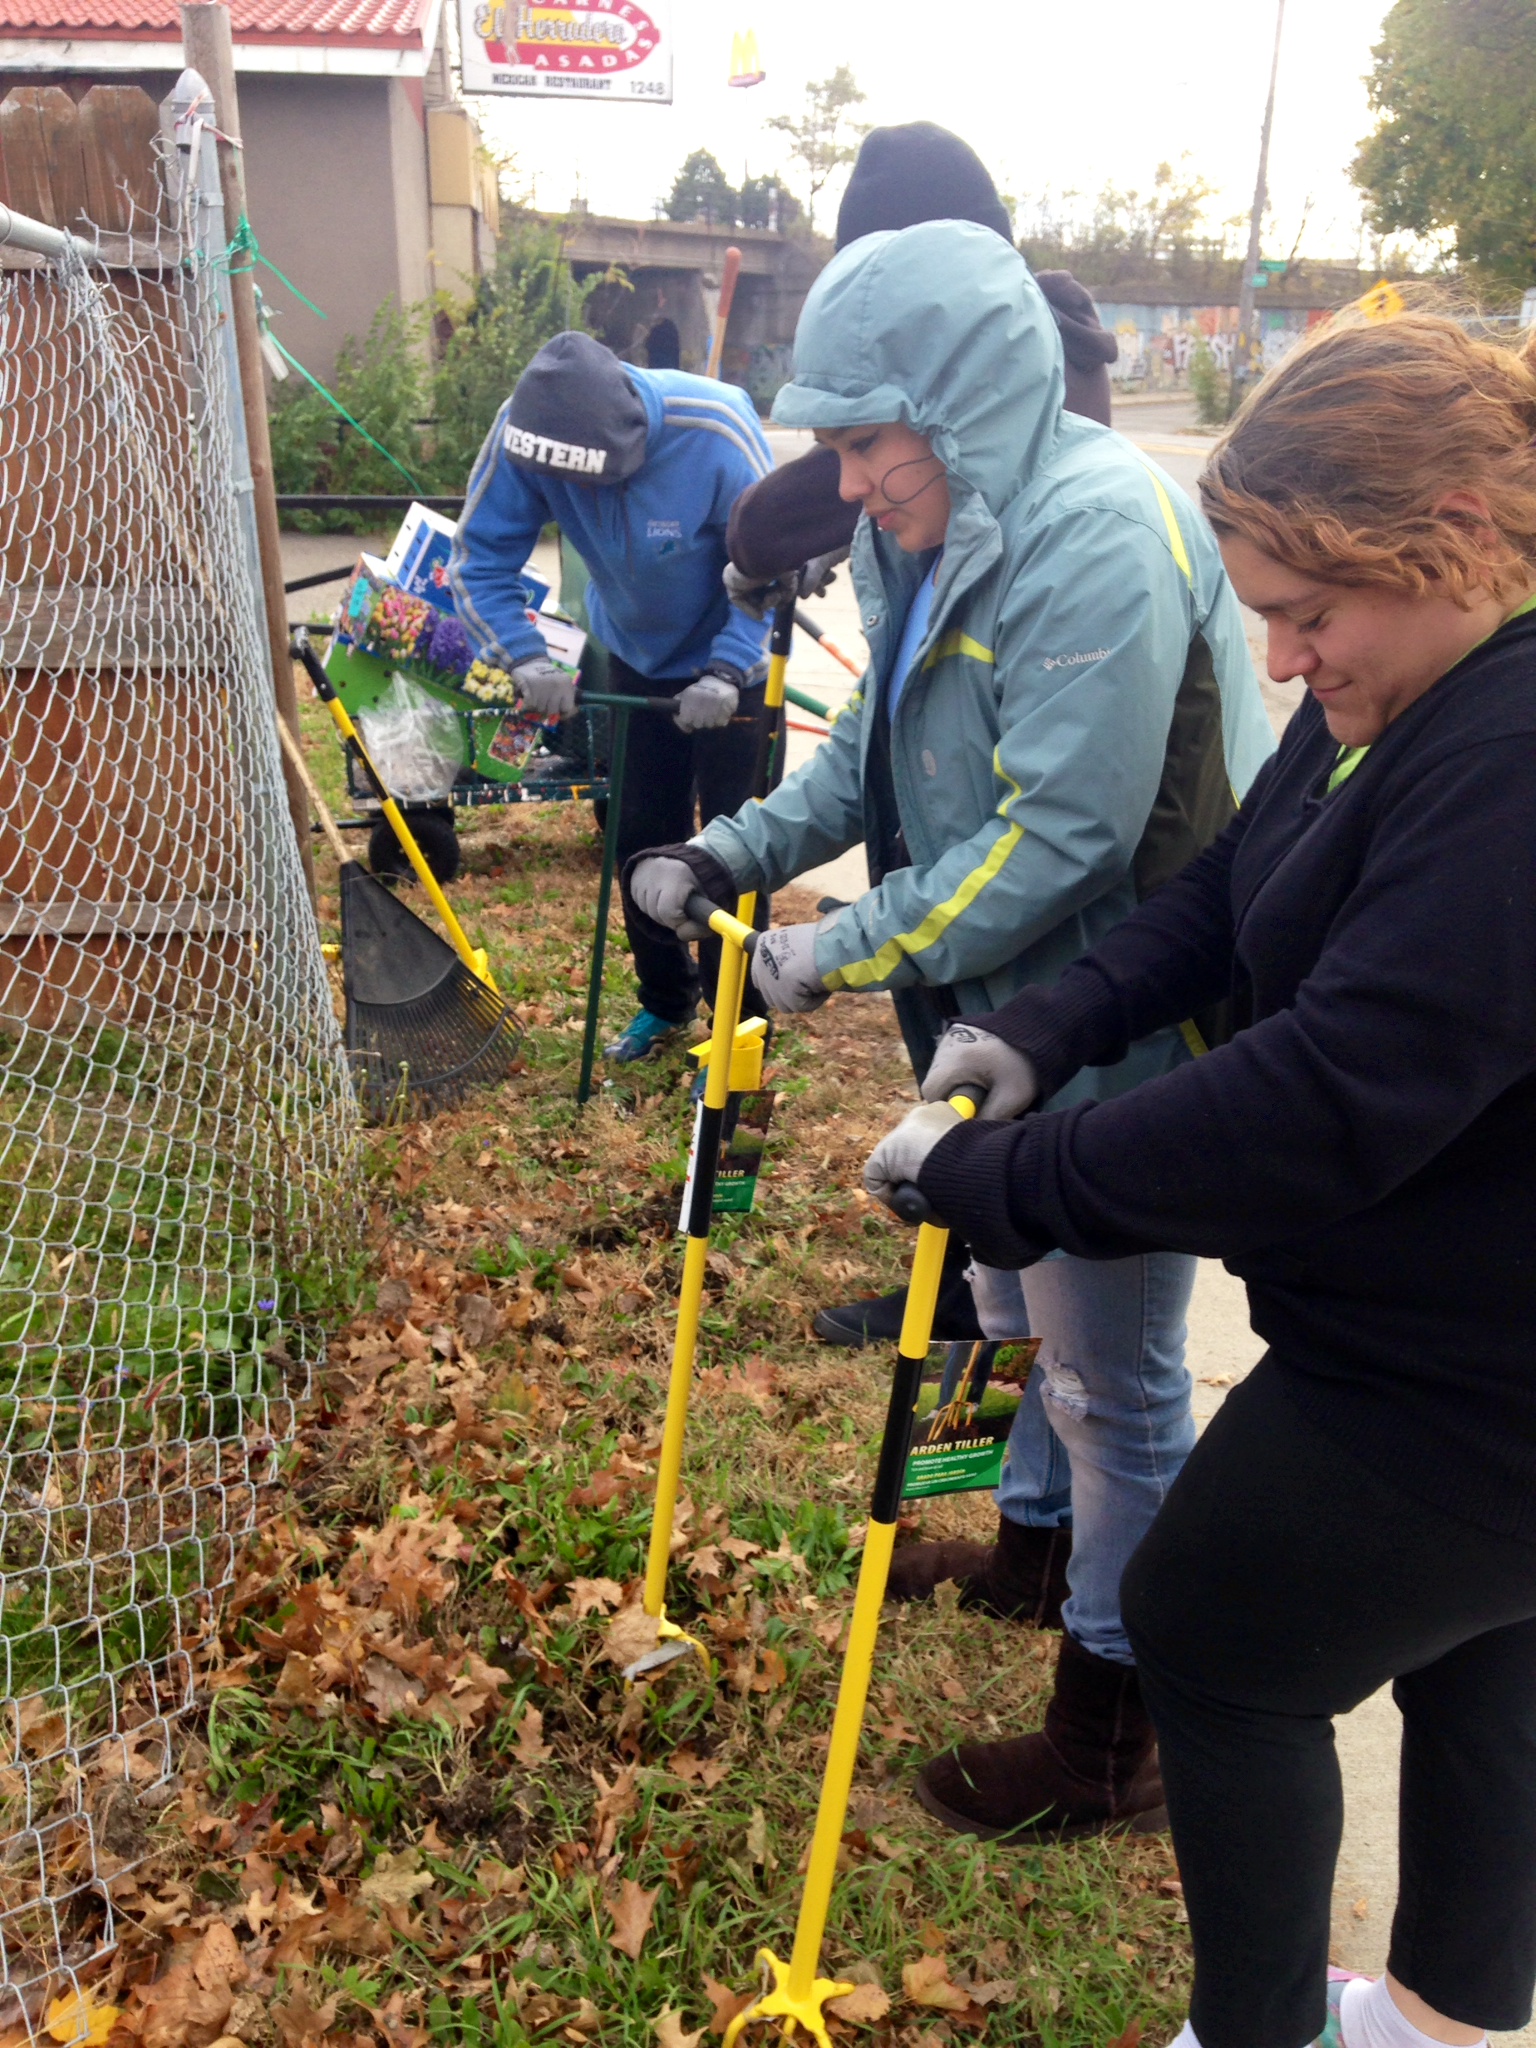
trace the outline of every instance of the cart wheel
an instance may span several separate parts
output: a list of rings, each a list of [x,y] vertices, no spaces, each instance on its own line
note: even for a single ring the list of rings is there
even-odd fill
[[[593,798],[592,803],[592,812],[599,832],[606,832],[609,799],[605,798]]]
[[[460,872],[460,851],[452,813],[437,809],[404,811],[405,820],[437,882],[445,884],[454,880]],[[368,854],[370,870],[376,875],[413,881],[415,874],[388,820],[380,817],[370,831]]]

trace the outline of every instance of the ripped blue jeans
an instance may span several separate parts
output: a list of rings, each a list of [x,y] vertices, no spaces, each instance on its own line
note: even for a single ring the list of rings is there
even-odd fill
[[[1185,1350],[1186,1316],[1198,1262],[1189,1254],[1153,1253],[1106,1262],[1056,1255],[1020,1272],[973,1265],[970,1276],[978,1317],[988,1339],[1042,1338],[1040,1352],[1013,1426],[996,1502],[1003,1516],[1026,1526],[1074,1528],[1063,1625],[1084,1649],[1117,1663],[1135,1662],[1120,1616],[1119,1587],[1124,1566],[1147,1530],[1195,1442]]]

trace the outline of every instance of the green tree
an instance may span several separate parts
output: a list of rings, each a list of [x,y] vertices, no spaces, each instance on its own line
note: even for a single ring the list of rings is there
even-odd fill
[[[740,225],[784,232],[800,218],[803,211],[799,202],[775,173],[765,176],[746,179],[740,191],[739,217]]]
[[[470,310],[443,340],[430,380],[434,427],[431,458],[432,476],[443,491],[461,490],[495,416],[534,354],[557,333],[581,326],[584,306],[600,277],[577,283],[564,259],[559,232],[538,220],[514,214],[503,229],[492,270],[481,278]]]
[[[1520,290],[1536,280],[1536,0],[1398,0],[1385,18],[1367,90],[1381,123],[1361,146],[1350,173],[1367,196],[1369,221],[1378,232],[1451,233],[1458,263],[1488,286]]]
[[[678,173],[664,209],[668,219],[681,222],[703,221],[714,226],[733,227],[738,222],[739,198],[716,158],[708,151],[698,150],[689,155]]]
[[[587,299],[600,278],[578,284],[564,259],[559,231],[542,221],[515,213],[505,219],[492,269],[480,279],[468,307],[447,297],[403,309],[391,299],[379,309],[365,338],[346,338],[332,380],[336,401],[426,489],[449,493],[461,490],[494,417],[532,356],[553,334],[581,325]],[[274,394],[270,412],[276,479],[281,492],[401,495],[405,478],[316,391],[295,376]],[[317,523],[349,525],[349,516],[327,513]],[[313,528],[318,516],[299,513],[296,523]]]
[[[1189,169],[1187,154],[1175,165],[1167,161],[1157,164],[1149,190],[1106,185],[1093,195],[1048,192],[1026,201],[1015,221],[1020,247],[1034,267],[1049,267],[1067,255],[1091,256],[1104,260],[1126,259],[1135,264],[1169,259],[1203,238],[1205,208],[1216,190],[1207,179]]]
[[[789,156],[802,167],[806,180],[809,224],[814,228],[817,199],[833,174],[856,158],[858,143],[868,131],[867,126],[848,121],[849,110],[866,100],[849,66],[841,64],[828,79],[806,85],[805,111],[799,119],[786,115],[771,117],[766,126],[789,137]]]

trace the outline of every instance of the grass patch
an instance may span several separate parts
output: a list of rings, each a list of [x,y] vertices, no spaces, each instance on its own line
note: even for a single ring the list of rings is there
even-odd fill
[[[887,1384],[884,1355],[828,1350],[810,1337],[813,1308],[896,1283],[911,1241],[857,1192],[864,1153],[911,1095],[889,1003],[845,998],[777,1035],[770,1067],[782,1094],[755,1216],[721,1220],[714,1241],[668,1606],[712,1650],[714,1677],[690,1659],[628,1692],[604,1652],[605,1628],[641,1571],[681,1258],[674,1229],[690,1110],[680,1051],[613,1076],[584,1113],[573,1102],[599,845],[587,806],[463,814],[467,874],[451,894],[530,1028],[525,1072],[461,1111],[371,1137],[372,1258],[223,1609],[185,1644],[199,1700],[170,1782],[130,1735],[83,1789],[102,1843],[116,1824],[124,1853],[100,1852],[120,1940],[95,1969],[93,1996],[120,2009],[113,2047],[202,2048],[226,2034],[254,2048],[320,2043],[676,2043],[723,2025],[762,1945],[788,1954]],[[933,2048],[953,2040],[1107,2047],[1138,2021],[1153,2039],[1172,2034],[1186,1994],[1183,1912],[1167,1842],[1120,1839],[1016,1850],[955,1839],[926,1819],[907,1791],[914,1765],[947,1743],[1039,1724],[1056,1638],[939,1606],[887,1611],[823,1966],[882,1986],[890,2006],[873,2024],[833,2023],[841,2038]],[[928,1504],[920,1525],[935,1534],[987,1527],[991,1507],[973,1497]],[[306,706],[306,725],[328,795],[339,796],[339,758],[322,708]],[[604,1022],[619,1024],[632,1004],[627,954],[616,922]],[[70,1932],[86,1956],[105,1929],[103,1890],[79,1890]],[[334,866],[320,854],[322,924],[339,930]],[[965,1988],[963,2009],[923,2001],[933,1983]]]

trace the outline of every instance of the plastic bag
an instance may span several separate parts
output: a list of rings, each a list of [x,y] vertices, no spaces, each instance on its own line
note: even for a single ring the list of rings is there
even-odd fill
[[[395,672],[390,686],[369,710],[357,712],[355,721],[371,758],[387,788],[399,801],[416,803],[442,801],[450,796],[465,754],[460,715],[399,672]]]

